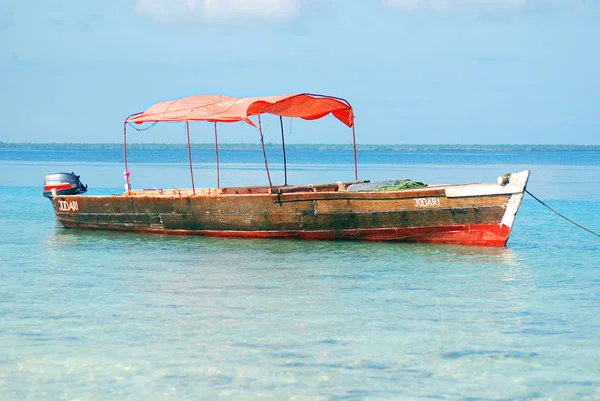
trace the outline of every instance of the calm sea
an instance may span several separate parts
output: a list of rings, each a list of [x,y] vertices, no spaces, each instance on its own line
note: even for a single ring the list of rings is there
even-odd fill
[[[600,239],[564,221],[526,196],[507,248],[489,249],[473,247],[349,242],[309,242],[285,240],[250,240],[130,234],[68,230],[56,226],[50,203],[41,195],[43,175],[60,171],[76,172],[94,195],[120,192],[124,186],[120,150],[0,149],[0,400],[517,400],[600,400]],[[593,230],[600,231],[600,151],[508,152],[420,151],[359,152],[360,179],[410,178],[431,183],[493,182],[503,173],[532,169],[529,190],[557,210]],[[130,151],[131,180],[134,188],[190,186],[186,150]],[[289,183],[353,180],[352,156],[348,151],[290,151]],[[245,151],[222,151],[221,181],[223,185],[266,184],[261,155]],[[195,177],[197,186],[213,186],[216,180],[213,152],[194,152]],[[275,182],[284,182],[280,154],[269,157]]]

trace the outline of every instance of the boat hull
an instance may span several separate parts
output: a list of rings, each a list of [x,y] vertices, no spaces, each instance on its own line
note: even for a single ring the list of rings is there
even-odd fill
[[[436,186],[421,189],[391,192],[299,191],[272,190],[267,193],[231,193],[221,190],[211,194],[182,195],[152,193],[148,194],[101,196],[58,196],[52,200],[59,223],[68,228],[75,228],[173,234],[266,238],[292,238],[322,240],[345,239],[349,240],[445,243],[485,246],[506,246],[530,171],[512,174],[508,183]]]

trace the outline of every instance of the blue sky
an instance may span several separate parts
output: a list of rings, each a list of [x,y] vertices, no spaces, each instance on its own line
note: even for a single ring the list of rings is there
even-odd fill
[[[63,0],[3,0],[0,7],[0,142],[121,142],[123,120],[128,114],[143,110],[154,102],[200,93],[214,93],[239,96],[308,92],[346,97],[355,108],[358,142],[378,144],[600,144],[600,3],[596,0],[109,0],[97,1]],[[313,122],[294,121],[287,141],[301,143],[347,143],[351,139],[348,129],[331,118]],[[133,142],[182,142],[185,138],[182,124],[161,124],[147,132],[130,134]],[[255,142],[256,132],[245,124],[220,125],[221,142]],[[192,126],[193,142],[212,142],[212,126],[199,123]],[[278,141],[277,120],[267,121],[267,141]]]

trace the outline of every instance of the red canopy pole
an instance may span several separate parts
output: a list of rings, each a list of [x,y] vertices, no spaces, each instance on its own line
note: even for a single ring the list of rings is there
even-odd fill
[[[127,126],[127,121],[125,121],[124,124],[124,163],[125,167],[124,176],[126,183],[126,188],[127,195],[130,195],[130,186],[129,177],[130,175],[128,170],[127,155],[127,136],[126,138],[127,132],[126,128]]]
[[[214,126],[214,135],[215,139],[216,155],[216,165],[217,183],[217,187],[220,188],[220,182],[219,163],[219,152],[218,143],[217,128],[217,124],[215,121]]]
[[[191,180],[193,192],[194,196],[195,194],[195,189],[193,171],[192,161],[191,150],[190,138],[189,129],[189,122],[186,121],[186,130],[188,146],[188,152],[190,168]]]
[[[355,180],[358,181],[358,177],[357,160],[357,153],[356,140],[355,133],[354,116],[351,117],[353,117],[352,126],[353,147],[354,153],[354,164],[355,176]]]
[[[284,133],[284,129],[282,120],[282,116],[280,116],[280,124],[281,128],[282,144],[283,153],[284,171],[284,185],[288,186],[287,177],[287,172],[286,153],[285,146]]]
[[[264,143],[264,139],[262,131],[261,121],[260,114],[258,114],[258,121],[259,133],[261,141],[262,150],[264,158],[267,175],[269,183],[269,185],[272,189],[272,183],[270,174],[268,166],[266,153]]]
[[[127,125],[131,117],[136,116],[142,114],[141,112],[137,112],[139,113],[134,113],[130,115],[125,119],[124,124],[124,163],[125,167],[124,176],[126,183],[126,189],[127,195],[130,195],[130,183],[129,176],[130,178],[130,173],[128,169],[127,156],[127,136],[126,138],[127,132]]]

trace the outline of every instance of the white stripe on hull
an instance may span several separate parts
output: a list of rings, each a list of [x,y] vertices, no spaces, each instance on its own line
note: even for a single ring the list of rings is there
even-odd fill
[[[449,198],[482,196],[493,195],[506,195],[522,193],[523,188],[517,185],[511,185],[511,184],[503,186],[498,184],[467,184],[469,185],[455,186],[446,188],[446,196]]]

